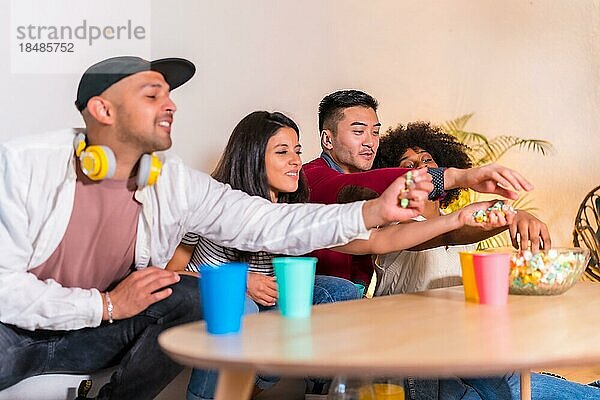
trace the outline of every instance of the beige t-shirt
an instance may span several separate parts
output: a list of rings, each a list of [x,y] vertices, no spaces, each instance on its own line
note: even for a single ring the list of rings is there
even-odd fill
[[[65,233],[61,242],[52,255],[43,263],[30,271],[41,280],[53,279],[65,287],[75,287],[87,289],[94,288],[103,291],[127,275],[134,263],[135,249],[138,219],[142,205],[134,199],[135,189],[135,179],[93,181],[83,174],[78,166],[73,210]]]
[[[461,285],[462,281],[459,252],[464,251],[473,251],[476,247],[476,243],[467,245],[443,246],[419,251],[411,251],[407,250],[376,256],[375,263],[376,284],[374,292],[374,296],[416,292],[445,287]],[[424,221],[425,217],[419,216],[415,220]]]

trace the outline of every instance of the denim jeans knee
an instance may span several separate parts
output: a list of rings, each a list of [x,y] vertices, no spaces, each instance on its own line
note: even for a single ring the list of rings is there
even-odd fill
[[[49,351],[48,349],[54,342],[51,337],[38,339],[35,332],[25,331],[11,325],[5,325],[0,323],[0,353],[0,390],[4,389],[30,376],[43,373],[46,366]]]
[[[573,399],[584,400],[600,399],[600,389],[590,386],[542,374],[531,373],[531,388],[532,400],[569,400]],[[462,379],[465,383],[479,394],[479,398],[486,400],[490,399],[505,400],[520,399],[520,375],[517,371],[501,377],[478,378],[472,379]]]
[[[362,295],[352,281],[337,277],[322,275],[316,275],[315,278],[313,298],[313,304],[320,304],[359,299]]]

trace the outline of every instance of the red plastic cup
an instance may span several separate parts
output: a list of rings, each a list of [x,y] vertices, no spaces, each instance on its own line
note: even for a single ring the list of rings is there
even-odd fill
[[[508,301],[509,285],[510,257],[510,253],[473,253],[473,266],[477,288],[478,295],[480,304],[497,305],[506,305]]]

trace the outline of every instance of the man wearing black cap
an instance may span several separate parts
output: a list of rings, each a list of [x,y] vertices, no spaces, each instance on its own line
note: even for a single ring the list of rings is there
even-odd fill
[[[186,167],[176,158],[159,159],[153,152],[171,147],[171,129],[176,109],[169,92],[189,80],[196,70],[191,62],[180,59],[166,59],[150,62],[134,57],[116,57],[96,63],[85,72],[80,82],[75,103],[85,122],[85,131],[67,130],[0,144],[0,303],[0,391],[29,376],[52,372],[87,372],[118,365],[110,381],[100,392],[99,398],[130,399],[152,399],[182,370],[161,352],[155,339],[165,328],[202,318],[195,279],[163,270],[185,232],[194,232],[218,243],[246,251],[264,250],[282,254],[302,254],[317,248],[329,247],[368,237],[368,229],[395,220],[405,220],[418,215],[432,186],[425,175],[416,180],[412,190],[400,195],[411,199],[408,208],[399,207],[399,197],[405,181],[401,178],[376,200],[342,205],[280,205],[233,190],[198,171]]]

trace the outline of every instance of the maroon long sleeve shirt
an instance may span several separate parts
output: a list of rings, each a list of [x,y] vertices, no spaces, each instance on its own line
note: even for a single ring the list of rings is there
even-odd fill
[[[323,158],[318,158],[302,166],[310,192],[309,201],[315,203],[331,204],[340,202],[339,195],[342,190],[351,186],[356,186],[369,189],[380,195],[396,178],[405,174],[410,169],[402,168],[392,168],[378,169],[364,172],[344,174],[332,169]],[[317,274],[341,277],[366,286],[370,283],[374,268],[371,255],[365,255],[355,256],[330,250],[325,249],[312,252],[311,256],[318,257]]]

